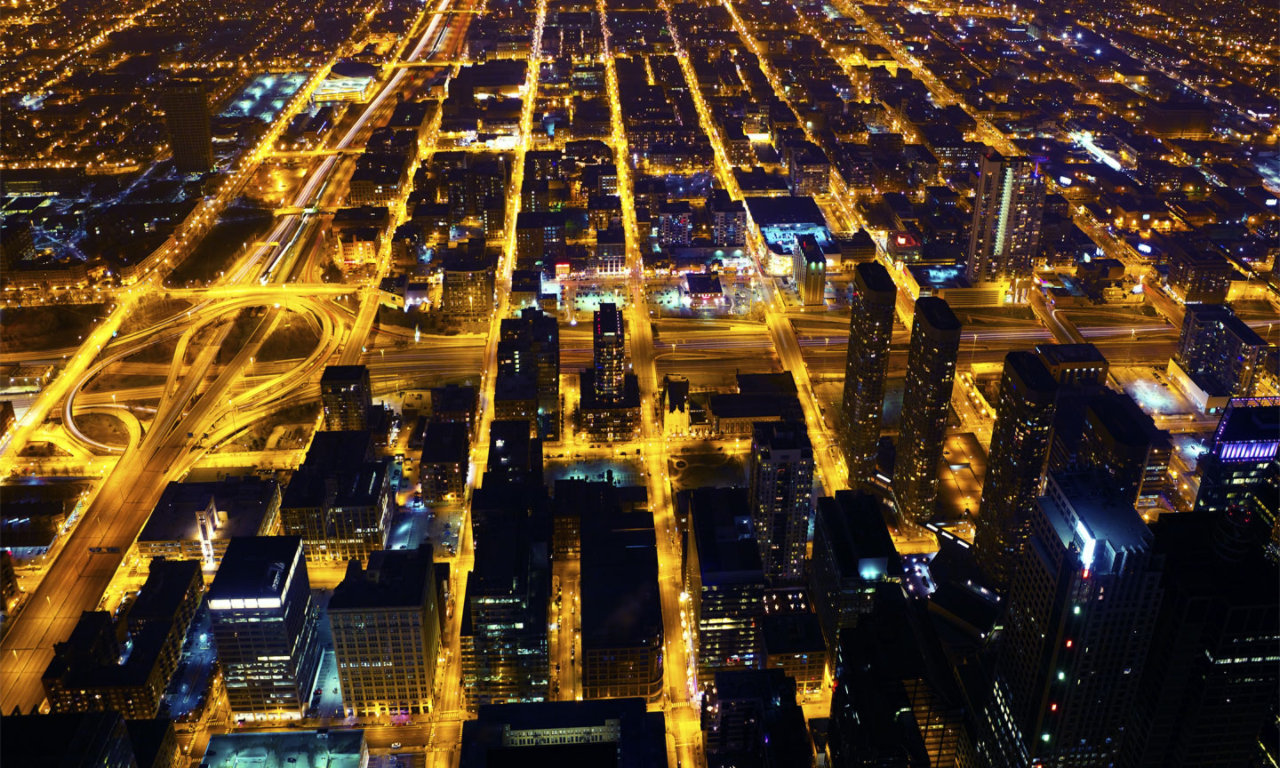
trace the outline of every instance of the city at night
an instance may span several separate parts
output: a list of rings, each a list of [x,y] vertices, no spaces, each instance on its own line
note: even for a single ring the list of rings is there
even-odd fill
[[[1280,70],[1280,7],[1238,0],[15,0],[0,7],[0,766],[20,768],[1280,768]]]

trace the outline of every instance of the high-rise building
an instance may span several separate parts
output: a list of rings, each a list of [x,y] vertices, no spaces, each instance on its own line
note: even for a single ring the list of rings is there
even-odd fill
[[[182,79],[171,82],[164,86],[160,101],[165,114],[173,160],[176,168],[183,173],[203,173],[213,169],[212,137],[208,99],[203,81]]]
[[[368,431],[317,432],[301,466],[294,474],[282,497],[280,516],[284,533],[302,537],[308,559],[313,561],[363,559],[371,552],[384,547],[395,501],[391,486],[390,458],[373,459],[372,438]]]
[[[814,763],[814,747],[808,734],[803,711],[796,701],[796,682],[780,669],[761,670],[722,670],[715,673],[713,683],[703,701],[702,717],[707,765],[713,768],[748,765],[808,767]]]
[[[1040,497],[1026,545],[1022,548],[1009,588],[1007,615],[996,665],[995,708],[1007,714],[1006,727],[1022,750],[1014,759],[1020,765],[1091,766],[1114,764],[1120,754],[1152,637],[1161,594],[1161,559],[1152,552],[1152,533],[1129,502],[1109,488],[1105,481],[1092,473],[1050,474],[1045,496]]]
[[[626,369],[625,354],[625,334],[622,313],[614,303],[602,303],[594,314],[593,327],[593,365],[595,393],[600,402],[607,403],[618,401],[622,399]]]
[[[437,658],[440,648],[440,627],[432,548],[429,542],[414,550],[379,551],[372,554],[366,571],[357,559],[349,562],[345,578],[335,589],[327,609],[344,706],[348,716],[426,715],[431,711]]]
[[[690,522],[686,529],[684,585],[689,595],[693,623],[697,628],[699,685],[709,684],[716,669],[761,666],[760,625],[763,614],[764,575],[751,521],[749,497],[745,488],[699,488],[692,491],[689,501]]]
[[[56,766],[60,768],[145,768],[154,768],[140,762],[124,718],[118,711],[101,711],[58,714],[7,715],[0,719],[6,737],[0,743],[0,759],[8,766]]]
[[[775,584],[799,582],[804,577],[806,544],[813,511],[814,460],[812,446],[803,422],[759,422],[754,425],[750,461],[750,492],[751,514],[766,579]]]
[[[1222,415],[1208,452],[1198,457],[1197,468],[1200,482],[1194,506],[1196,510],[1223,513],[1235,507],[1249,507],[1254,505],[1254,497],[1274,489],[1269,485],[1280,454],[1280,398],[1232,400]]]
[[[1103,388],[1088,400],[1078,452],[1078,465],[1093,468],[1105,475],[1113,487],[1139,507],[1152,507],[1167,489],[1172,443],[1168,433],[1156,427],[1153,419],[1128,395]]]
[[[902,514],[908,521],[920,523],[933,516],[938,482],[938,464],[941,460],[962,326],[945,300],[934,297],[922,297],[916,303],[907,366],[903,413],[892,485]]]
[[[1174,380],[1194,398],[1196,389],[1210,396],[1249,396],[1254,392],[1256,374],[1267,349],[1267,343],[1246,324],[1237,317],[1229,306],[1218,304],[1191,304],[1186,306],[1177,351],[1171,365]]]
[[[884,398],[884,383],[888,367],[897,289],[886,269],[876,261],[857,264],[853,279],[853,295],[843,397],[843,449],[847,462],[850,484],[856,487],[866,487],[874,480]]]
[[[901,562],[885,522],[879,497],[872,494],[838,491],[835,497],[819,498],[815,518],[812,561],[809,575],[810,595],[824,635],[829,656],[835,657],[840,630],[856,625],[860,617],[873,611],[877,589],[885,583],[899,579],[902,574]]]
[[[368,428],[368,415],[372,405],[372,392],[368,368],[362,365],[334,365],[325,367],[320,384],[325,430],[362,430]]]
[[[462,672],[468,708],[495,703],[543,701],[548,693],[548,634],[547,615],[551,577],[549,560],[550,525],[545,487],[517,483],[487,482],[473,493],[472,520],[475,560],[462,603],[461,638]]]
[[[595,509],[581,517],[581,559],[580,596],[581,618],[581,681],[583,698],[611,698],[642,697],[651,702],[659,701],[663,686],[664,631],[659,593],[656,539],[652,513],[645,509],[625,511],[617,507],[610,509]]]
[[[968,254],[967,276],[971,282],[1018,281],[1031,277],[1034,258],[1038,253],[1045,194],[1045,180],[1035,159],[1028,157],[1004,157],[992,150],[979,162],[979,180],[974,206]]]
[[[1048,370],[1058,386],[1048,467],[1049,471],[1071,471],[1082,467],[1079,455],[1088,403],[1091,399],[1105,391],[1109,372],[1109,363],[1096,346],[1087,343],[1077,344],[1044,344],[1035,346],[1035,353]]]
[[[1280,572],[1262,553],[1267,532],[1242,509],[1230,512],[1163,515],[1153,527],[1155,552],[1165,558],[1163,591],[1152,644],[1131,719],[1124,764],[1142,768],[1221,767],[1249,765],[1264,724],[1275,719],[1277,686],[1280,672]]]
[[[874,609],[864,622],[841,631],[836,655],[829,734],[832,765],[836,768],[872,768],[910,766],[948,768],[983,764],[973,757],[974,734],[955,671],[919,602],[907,598],[899,584],[882,584],[878,590]]]
[[[558,440],[560,433],[560,394],[559,387],[560,367],[559,326],[555,318],[532,306],[523,309],[519,318],[502,319],[499,344],[498,375],[531,378],[536,382],[537,422],[539,436],[545,440]]]
[[[997,410],[976,528],[975,548],[977,557],[987,577],[993,585],[1001,588],[1007,584],[1011,563],[1024,542],[1035,505],[1051,442],[1057,386],[1051,375],[1033,352],[1015,351],[1006,354],[997,406]]]
[[[494,420],[490,427],[490,444],[484,482],[516,482],[542,485],[543,469],[542,440],[530,436],[527,422],[522,421]]]
[[[301,717],[317,673],[320,657],[317,635],[317,612],[312,600],[301,538],[293,536],[235,538],[231,541],[207,595],[213,631],[231,711],[251,719],[295,719]]]

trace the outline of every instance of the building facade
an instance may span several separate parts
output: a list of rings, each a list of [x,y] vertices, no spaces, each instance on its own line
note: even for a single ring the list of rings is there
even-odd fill
[[[961,334],[961,325],[945,300],[933,297],[923,297],[916,302],[907,366],[903,414],[892,484],[902,515],[911,522],[921,523],[933,516],[938,485],[938,464],[941,459]]]
[[[976,528],[975,545],[977,556],[985,574],[995,587],[1007,585],[1011,565],[1026,538],[1048,456],[1056,405],[1057,385],[1048,370],[1032,352],[1016,351],[1006,354],[994,427]]]
[[[307,703],[320,661],[317,634],[317,610],[312,600],[301,538],[294,536],[234,538],[207,594],[212,626],[227,695],[232,712],[249,720],[299,719]]]
[[[766,578],[771,583],[797,583],[804,577],[808,533],[813,513],[814,460],[812,447],[803,421],[786,422],[759,422],[754,426],[749,467],[751,516]]]
[[[884,399],[884,383],[888,368],[897,290],[887,270],[880,264],[872,261],[858,264],[853,275],[853,293],[843,395],[843,449],[849,472],[850,483],[856,487],[864,487],[874,481]]]

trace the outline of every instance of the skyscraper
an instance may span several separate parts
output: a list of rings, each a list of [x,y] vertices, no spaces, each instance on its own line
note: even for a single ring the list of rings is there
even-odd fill
[[[347,713],[357,717],[387,715],[422,715],[430,712],[440,638],[435,572],[430,542],[417,549],[373,552],[366,571],[357,559],[349,561],[345,578],[335,589],[327,609],[344,704]]]
[[[625,372],[625,335],[622,314],[614,303],[601,303],[598,310],[594,313],[593,336],[594,387],[598,400],[603,403],[613,403],[621,400],[623,396]]]
[[[208,101],[204,81],[183,79],[174,81],[165,86],[161,95],[161,105],[165,113],[173,160],[176,168],[182,173],[202,173],[213,169],[212,139]]]
[[[884,383],[888,365],[897,290],[887,270],[876,261],[857,264],[853,279],[853,294],[843,398],[843,448],[849,472],[849,483],[855,487],[866,487],[874,478],[884,398]]]
[[[1164,515],[1153,526],[1155,551],[1165,557],[1163,593],[1149,657],[1132,714],[1125,764],[1142,768],[1227,767],[1250,765],[1264,722],[1274,719],[1277,684],[1280,680],[1280,574],[1262,553],[1266,531],[1242,509],[1227,513],[1196,513]]]
[[[1015,351],[1006,354],[997,407],[997,412],[976,528],[975,546],[977,558],[994,586],[1003,587],[1007,582],[1012,561],[1025,540],[1051,441],[1057,386],[1049,372],[1033,352]]]
[[[317,615],[312,600],[301,538],[292,536],[234,538],[230,543],[209,591],[207,603],[211,613],[212,627],[231,711],[251,719],[300,718],[318,669]]]
[[[372,405],[372,394],[368,367],[361,365],[332,365],[325,368],[320,382],[325,430],[362,430],[368,428],[368,413]]]
[[[740,666],[755,667],[761,663],[761,624],[765,586],[759,551],[750,519],[750,506],[747,490],[740,488],[696,488],[689,496],[690,522],[686,529],[684,584],[689,595],[692,622],[697,628],[699,686],[709,685],[716,669]]]
[[[538,434],[543,440],[558,440],[560,432],[560,393],[559,386],[560,366],[559,327],[555,318],[534,307],[525,307],[519,318],[502,319],[499,345],[498,376],[516,376],[530,378],[536,381]]]
[[[902,565],[883,517],[881,499],[873,494],[839,490],[834,497],[823,497],[818,500],[815,518],[813,546],[809,577],[810,595],[821,624],[830,657],[837,655],[839,631],[857,625],[860,616],[870,613],[875,607],[877,588],[902,578]]]
[[[766,579],[775,584],[799,582],[804,574],[806,545],[813,508],[814,457],[812,447],[803,422],[758,422],[754,425],[750,464],[750,491],[751,513]]]
[[[1183,375],[1174,377],[1184,390],[1193,389],[1180,378],[1189,378],[1192,385],[1210,396],[1248,396],[1253,393],[1255,376],[1267,348],[1266,342],[1246,324],[1237,317],[1229,306],[1218,304],[1188,304],[1180,333],[1178,349],[1173,361]]]
[[[934,297],[923,297],[916,302],[907,366],[903,414],[892,486],[904,518],[914,522],[923,522],[933,515],[938,479],[937,465],[941,458],[962,326],[945,300]]]
[[[979,163],[979,182],[974,206],[968,255],[967,276],[972,283],[1030,278],[1034,259],[1038,251],[1045,194],[1045,182],[1035,159],[1023,156],[1006,158],[992,149]]]
[[[1027,543],[1018,557],[1008,596],[1008,612],[996,665],[996,700],[1009,717],[1007,724],[1024,751],[1017,761],[1020,765],[1095,766],[1114,764],[1122,746],[1151,640],[1161,593],[1161,559],[1152,555],[1152,533],[1129,502],[1107,488],[1106,482],[1092,473],[1050,474],[1046,495],[1039,499]]]
[[[1232,400],[1224,412],[1208,452],[1199,457],[1197,466],[1200,482],[1195,503],[1195,510],[1223,513],[1232,508],[1253,506],[1254,495],[1269,492],[1268,483],[1280,454],[1280,398]]]

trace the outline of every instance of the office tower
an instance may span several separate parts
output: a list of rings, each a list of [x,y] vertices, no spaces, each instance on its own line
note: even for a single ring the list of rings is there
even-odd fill
[[[619,768],[649,768],[668,765],[665,724],[662,712],[648,712],[643,698],[553,702],[482,706],[476,719],[462,722],[460,768],[501,768],[514,765],[615,766]]]
[[[1235,270],[1231,263],[1218,252],[1192,246],[1187,248],[1175,247],[1169,258],[1169,268],[1165,282],[1171,294],[1186,304],[1223,302],[1227,297]]]
[[[805,234],[798,237],[793,255],[793,279],[802,303],[807,306],[819,306],[824,303],[827,263],[826,256],[814,235]]]
[[[747,490],[739,488],[697,488],[689,496],[689,524],[685,528],[684,586],[690,597],[691,622],[696,629],[699,686],[709,684],[716,669],[736,667],[758,667],[761,663],[760,622],[763,616],[764,573],[750,518],[750,504]]]
[[[1208,452],[1198,458],[1199,487],[1194,506],[1195,510],[1223,513],[1235,507],[1247,508],[1255,505],[1257,495],[1275,491],[1272,482],[1280,450],[1280,398],[1231,400],[1220,420]]]
[[[1062,390],[1070,387],[1105,386],[1109,372],[1109,363],[1096,346],[1089,343],[1078,344],[1042,344],[1035,347],[1035,353]]]
[[[12,714],[0,718],[0,726],[6,736],[0,742],[0,760],[7,766],[56,766],[60,768],[141,768],[123,716],[115,711],[57,714]]]
[[[1079,466],[1094,468],[1105,475],[1113,487],[1134,504],[1144,508],[1155,506],[1160,496],[1168,490],[1169,468],[1172,446],[1169,433],[1156,427],[1154,421],[1126,394],[1103,389],[1088,400],[1078,454]]]
[[[363,430],[368,428],[368,414],[373,405],[368,367],[361,365],[334,365],[325,367],[320,384],[325,430]]]
[[[1152,534],[1131,504],[1107,487],[1106,481],[1091,473],[1051,473],[1044,496],[1039,499],[1026,546],[1020,552],[1009,590],[1005,626],[996,665],[996,699],[1009,718],[1007,727],[1023,745],[1022,765],[1093,766],[1112,764],[1119,755],[1147,656],[1161,594],[1161,559],[1152,552]]]
[[[415,550],[377,551],[370,556],[367,571],[358,560],[350,560],[344,580],[336,587],[327,609],[344,704],[347,716],[425,715],[431,711],[437,658],[440,650],[441,635],[432,547],[428,541]]]
[[[425,432],[419,466],[419,484],[422,497],[425,502],[460,501],[464,496],[468,478],[470,449],[467,424],[460,422],[435,422],[428,424]]]
[[[490,425],[490,444],[484,482],[511,482],[541,485],[543,476],[543,464],[542,441],[537,438],[530,438],[528,422],[495,420]]]
[[[944,300],[934,297],[923,297],[916,302],[907,366],[903,413],[892,485],[902,514],[909,522],[922,523],[933,516],[938,480],[938,464],[941,460],[961,332],[960,323]]]
[[[1163,592],[1148,662],[1142,674],[1132,716],[1125,764],[1141,768],[1170,768],[1249,765],[1264,724],[1275,721],[1277,686],[1280,676],[1280,571],[1264,557],[1263,546],[1267,533],[1243,509],[1224,513],[1193,513],[1162,516],[1153,527],[1153,551],[1165,558]]]
[[[204,83],[198,80],[176,80],[165,85],[160,100],[165,114],[173,160],[177,170],[183,173],[205,173],[213,168],[212,140],[209,105]]]
[[[868,766],[936,766],[943,768],[980,764],[973,756],[974,726],[967,712],[955,665],[935,632],[929,615],[896,584],[883,584],[878,588],[875,609],[857,626],[841,630],[835,664],[829,739],[832,767],[845,768]]]
[[[1049,471],[1070,471],[1082,467],[1079,455],[1088,403],[1095,397],[1105,391],[1109,372],[1109,362],[1093,344],[1044,344],[1035,346],[1035,353],[1058,385],[1054,419],[1047,467]]]
[[[182,644],[204,591],[199,562],[153,560],[146,581],[133,603],[127,604],[118,621],[105,611],[83,612],[67,640],[54,645],[54,656],[40,678],[52,711],[61,713],[115,710],[130,718],[155,718],[166,688],[178,665]]]
[[[886,269],[876,261],[859,263],[855,268],[843,400],[843,449],[847,462],[850,484],[855,487],[866,487],[874,480],[884,398],[884,383],[888,367],[897,289]]]
[[[317,613],[312,599],[301,539],[297,536],[239,537],[232,540],[208,592],[208,604],[220,664],[232,713],[255,720],[300,718],[317,674],[320,656],[317,634]]]
[[[797,704],[795,681],[779,669],[762,670],[723,670],[715,673],[714,680],[703,701],[702,718],[707,765],[711,768],[725,768],[742,765],[811,766],[814,761],[814,747],[807,731],[803,709]]]
[[[537,427],[539,436],[545,440],[558,440],[560,433],[560,393],[559,388],[560,366],[559,329],[556,319],[536,308],[528,307],[523,309],[519,318],[504,319],[501,323],[498,360],[498,375],[532,379],[536,384]]]
[[[462,672],[468,708],[494,703],[543,701],[548,693],[548,631],[547,616],[551,577],[548,555],[550,528],[546,490],[540,486],[486,481],[472,496],[472,521],[474,545],[474,568],[468,580],[462,602],[461,637]]]
[[[991,585],[1001,589],[1007,584],[1011,563],[1025,540],[1051,443],[1057,386],[1051,375],[1034,353],[1014,350],[1006,355],[997,405],[997,411],[976,527],[975,547],[978,560]]]
[[[594,313],[593,328],[593,365],[595,394],[602,403],[616,402],[622,399],[626,368],[625,357],[625,337],[622,313],[614,303],[601,303],[598,310]]]
[[[591,440],[611,441],[617,439],[631,439],[639,436],[641,403],[637,376],[626,370],[624,321],[621,311],[613,303],[602,303],[594,315],[593,332],[593,368],[580,372],[580,387],[579,426]]]
[[[827,648],[819,618],[812,612],[803,588],[774,590],[766,595],[766,611],[761,623],[763,667],[770,669],[781,669],[794,680],[797,692],[807,697],[821,692],[828,668]]]
[[[496,257],[485,254],[482,240],[478,248],[470,248],[462,252],[447,252],[442,258],[442,281],[441,308],[446,317],[463,322],[483,320],[489,316],[494,308]]]
[[[395,501],[390,482],[390,459],[373,459],[372,437],[368,431],[316,432],[301,467],[294,474],[283,495],[280,513],[283,533],[303,538],[308,559],[315,561],[365,559],[369,553],[384,547]]]
[[[663,686],[664,631],[659,594],[656,538],[652,513],[645,509],[624,509],[618,503],[605,508],[597,507],[580,518],[581,563],[580,590],[581,626],[581,681],[583,698],[611,698],[642,697],[651,702],[659,701]]]
[[[812,447],[803,422],[759,422],[754,425],[749,467],[751,516],[766,578],[771,584],[799,582],[804,577],[806,547],[813,510],[814,459]]]
[[[1255,387],[1255,378],[1267,348],[1266,342],[1246,324],[1237,317],[1229,306],[1218,304],[1191,304],[1186,306],[1177,350],[1170,369],[1173,379],[1203,411],[1208,397],[1251,396]]]
[[[880,499],[875,495],[839,490],[835,496],[818,499],[814,528],[813,551],[809,577],[810,596],[821,624],[829,656],[834,657],[840,630],[857,625],[860,617],[873,611],[877,590],[885,583],[899,579],[902,574],[902,565],[885,523]]]
[[[967,276],[971,282],[1016,281],[1025,280],[1031,276],[1034,258],[1038,252],[1045,193],[1045,182],[1036,160],[1029,157],[1004,157],[992,150],[979,161],[979,178],[973,213],[968,253]]]

